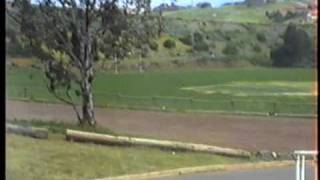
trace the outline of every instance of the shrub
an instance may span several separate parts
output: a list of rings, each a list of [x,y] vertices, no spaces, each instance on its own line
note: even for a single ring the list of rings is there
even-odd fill
[[[163,44],[164,47],[168,49],[172,49],[176,47],[176,44],[174,40],[168,39],[166,40],[165,41]]]
[[[149,44],[150,49],[154,51],[158,51],[158,46],[157,42],[153,41],[150,41]]]
[[[181,37],[179,39],[183,44],[191,46],[192,44],[191,36],[189,35],[185,35],[187,36]]]
[[[207,65],[208,61],[208,59],[206,58],[202,58],[204,57],[196,59],[197,66],[198,65],[200,66]]]
[[[194,50],[199,51],[208,51],[209,49],[209,47],[207,43],[203,41],[201,42],[195,43],[194,48]]]
[[[157,62],[151,62],[150,65],[152,67],[160,68],[161,67],[159,63]]]
[[[257,33],[256,36],[257,40],[261,42],[265,42],[266,40],[266,38],[264,34],[260,32],[261,33]]]
[[[256,44],[253,46],[253,50],[256,52],[261,52],[262,49],[261,48],[258,44]]]
[[[238,52],[238,50],[235,44],[233,43],[227,43],[226,47],[223,49],[223,53],[226,55],[236,55]]]
[[[178,61],[180,60],[175,59],[170,62],[178,67],[182,67],[184,65],[183,62]]]
[[[203,37],[203,35],[201,33],[197,32],[196,31],[193,35],[194,41],[193,47],[195,51],[205,51],[209,50],[209,45],[205,42],[204,38],[209,38],[209,36]],[[185,36],[178,39],[183,43],[187,45],[192,46],[192,39],[191,35],[186,35],[188,36]]]

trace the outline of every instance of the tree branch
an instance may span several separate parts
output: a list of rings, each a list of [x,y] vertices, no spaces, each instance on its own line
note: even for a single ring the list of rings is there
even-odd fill
[[[76,106],[76,105],[72,99],[71,95],[69,94],[69,90],[66,90],[66,96],[71,100],[68,100],[58,95],[56,91],[51,89],[48,85],[46,86],[49,92],[55,96],[55,98],[56,98],[61,101],[67,104],[71,105],[76,114],[79,121],[83,120],[82,119],[78,110]]]

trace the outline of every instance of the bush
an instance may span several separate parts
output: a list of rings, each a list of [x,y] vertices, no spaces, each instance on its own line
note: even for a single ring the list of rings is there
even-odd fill
[[[205,51],[209,50],[209,46],[204,40],[204,38],[202,34],[198,32],[195,32],[193,36],[194,36],[194,42],[193,47],[195,51]],[[192,46],[192,39],[191,35],[189,35],[185,36],[178,39],[184,44],[187,45]],[[209,38],[207,35],[205,38]]]
[[[258,44],[256,44],[253,46],[253,50],[256,52],[261,52],[262,49],[261,48]]]
[[[175,59],[170,62],[178,67],[182,67],[184,64],[185,63],[178,61],[180,60]]]
[[[231,43],[227,43],[226,47],[223,49],[223,53],[226,55],[236,55],[238,52],[238,50],[235,44]]]
[[[199,42],[194,45],[194,50],[199,51],[208,51],[209,49],[209,47],[207,43],[203,42]]]
[[[208,64],[208,59],[206,58],[202,58],[204,57],[196,59],[196,64],[200,66],[203,66]]]
[[[150,65],[151,67],[160,68],[162,66],[157,62],[151,62]]]
[[[191,46],[192,44],[191,36],[189,35],[185,35],[187,36],[181,37],[179,39],[183,44]]]
[[[168,39],[166,40],[165,41],[163,44],[164,47],[168,49],[172,49],[176,47],[176,44],[174,40]]]
[[[158,46],[157,42],[153,41],[151,41],[150,43],[149,41],[149,46],[151,50],[156,51],[158,51]]]
[[[264,34],[260,32],[261,33],[258,33],[256,34],[257,40],[261,42],[265,42],[266,40],[266,38]]]

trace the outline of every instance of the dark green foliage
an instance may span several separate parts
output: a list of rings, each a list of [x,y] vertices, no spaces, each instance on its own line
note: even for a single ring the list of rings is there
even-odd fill
[[[153,41],[150,41],[149,44],[150,49],[154,51],[158,51],[158,46],[157,42]]]
[[[195,32],[193,35],[193,44],[192,41],[192,37],[191,35],[187,35],[183,37],[179,38],[180,41],[185,44],[191,46],[193,46],[193,50],[198,51],[205,51],[209,50],[209,46],[205,39],[209,39],[209,35],[205,36],[199,32]]]
[[[307,33],[303,30],[302,29],[298,29],[295,24],[289,24],[283,36],[283,43],[280,47],[273,49],[271,53],[271,57],[273,61],[273,65],[279,67],[305,66],[311,66],[312,64],[312,43],[310,38]]]
[[[180,37],[179,39],[183,44],[191,46],[192,44],[192,39],[190,35],[185,35],[187,36]]]
[[[253,49],[255,52],[261,52],[262,49],[261,48],[258,44],[254,44]]]
[[[233,43],[227,43],[226,47],[223,49],[223,53],[226,55],[236,55],[238,52],[238,50],[235,44]]]
[[[261,32],[258,32],[256,35],[258,41],[263,42],[267,41],[266,40],[266,36]]]
[[[176,59],[174,60],[172,60],[171,63],[178,67],[182,67],[184,64],[184,63]]]
[[[270,12],[265,15],[271,20],[275,22],[280,22],[284,21],[284,17],[278,9],[277,11],[271,12],[270,14]]]
[[[195,43],[194,48],[194,50],[199,51],[208,51],[209,49],[209,47],[207,43],[203,41]]]
[[[176,47],[176,45],[175,41],[171,39],[168,39],[164,41],[163,46],[168,49],[172,49]]]

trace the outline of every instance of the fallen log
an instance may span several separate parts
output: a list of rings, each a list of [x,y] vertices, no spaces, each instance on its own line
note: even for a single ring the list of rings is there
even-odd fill
[[[10,124],[6,124],[6,132],[11,133],[27,136],[40,139],[47,139],[48,137],[48,130],[44,128],[27,127],[23,126],[16,125]]]
[[[121,136],[116,136],[101,134],[86,132],[79,131],[67,129],[66,132],[66,139],[70,141],[86,142],[90,142],[100,144],[119,145],[132,146],[149,146],[168,149],[173,150],[192,151],[210,153],[228,156],[240,157],[247,158],[251,158],[251,153],[245,150],[225,148],[220,147],[201,144],[187,143],[180,142],[176,141],[156,140],[141,138],[136,138]]]

